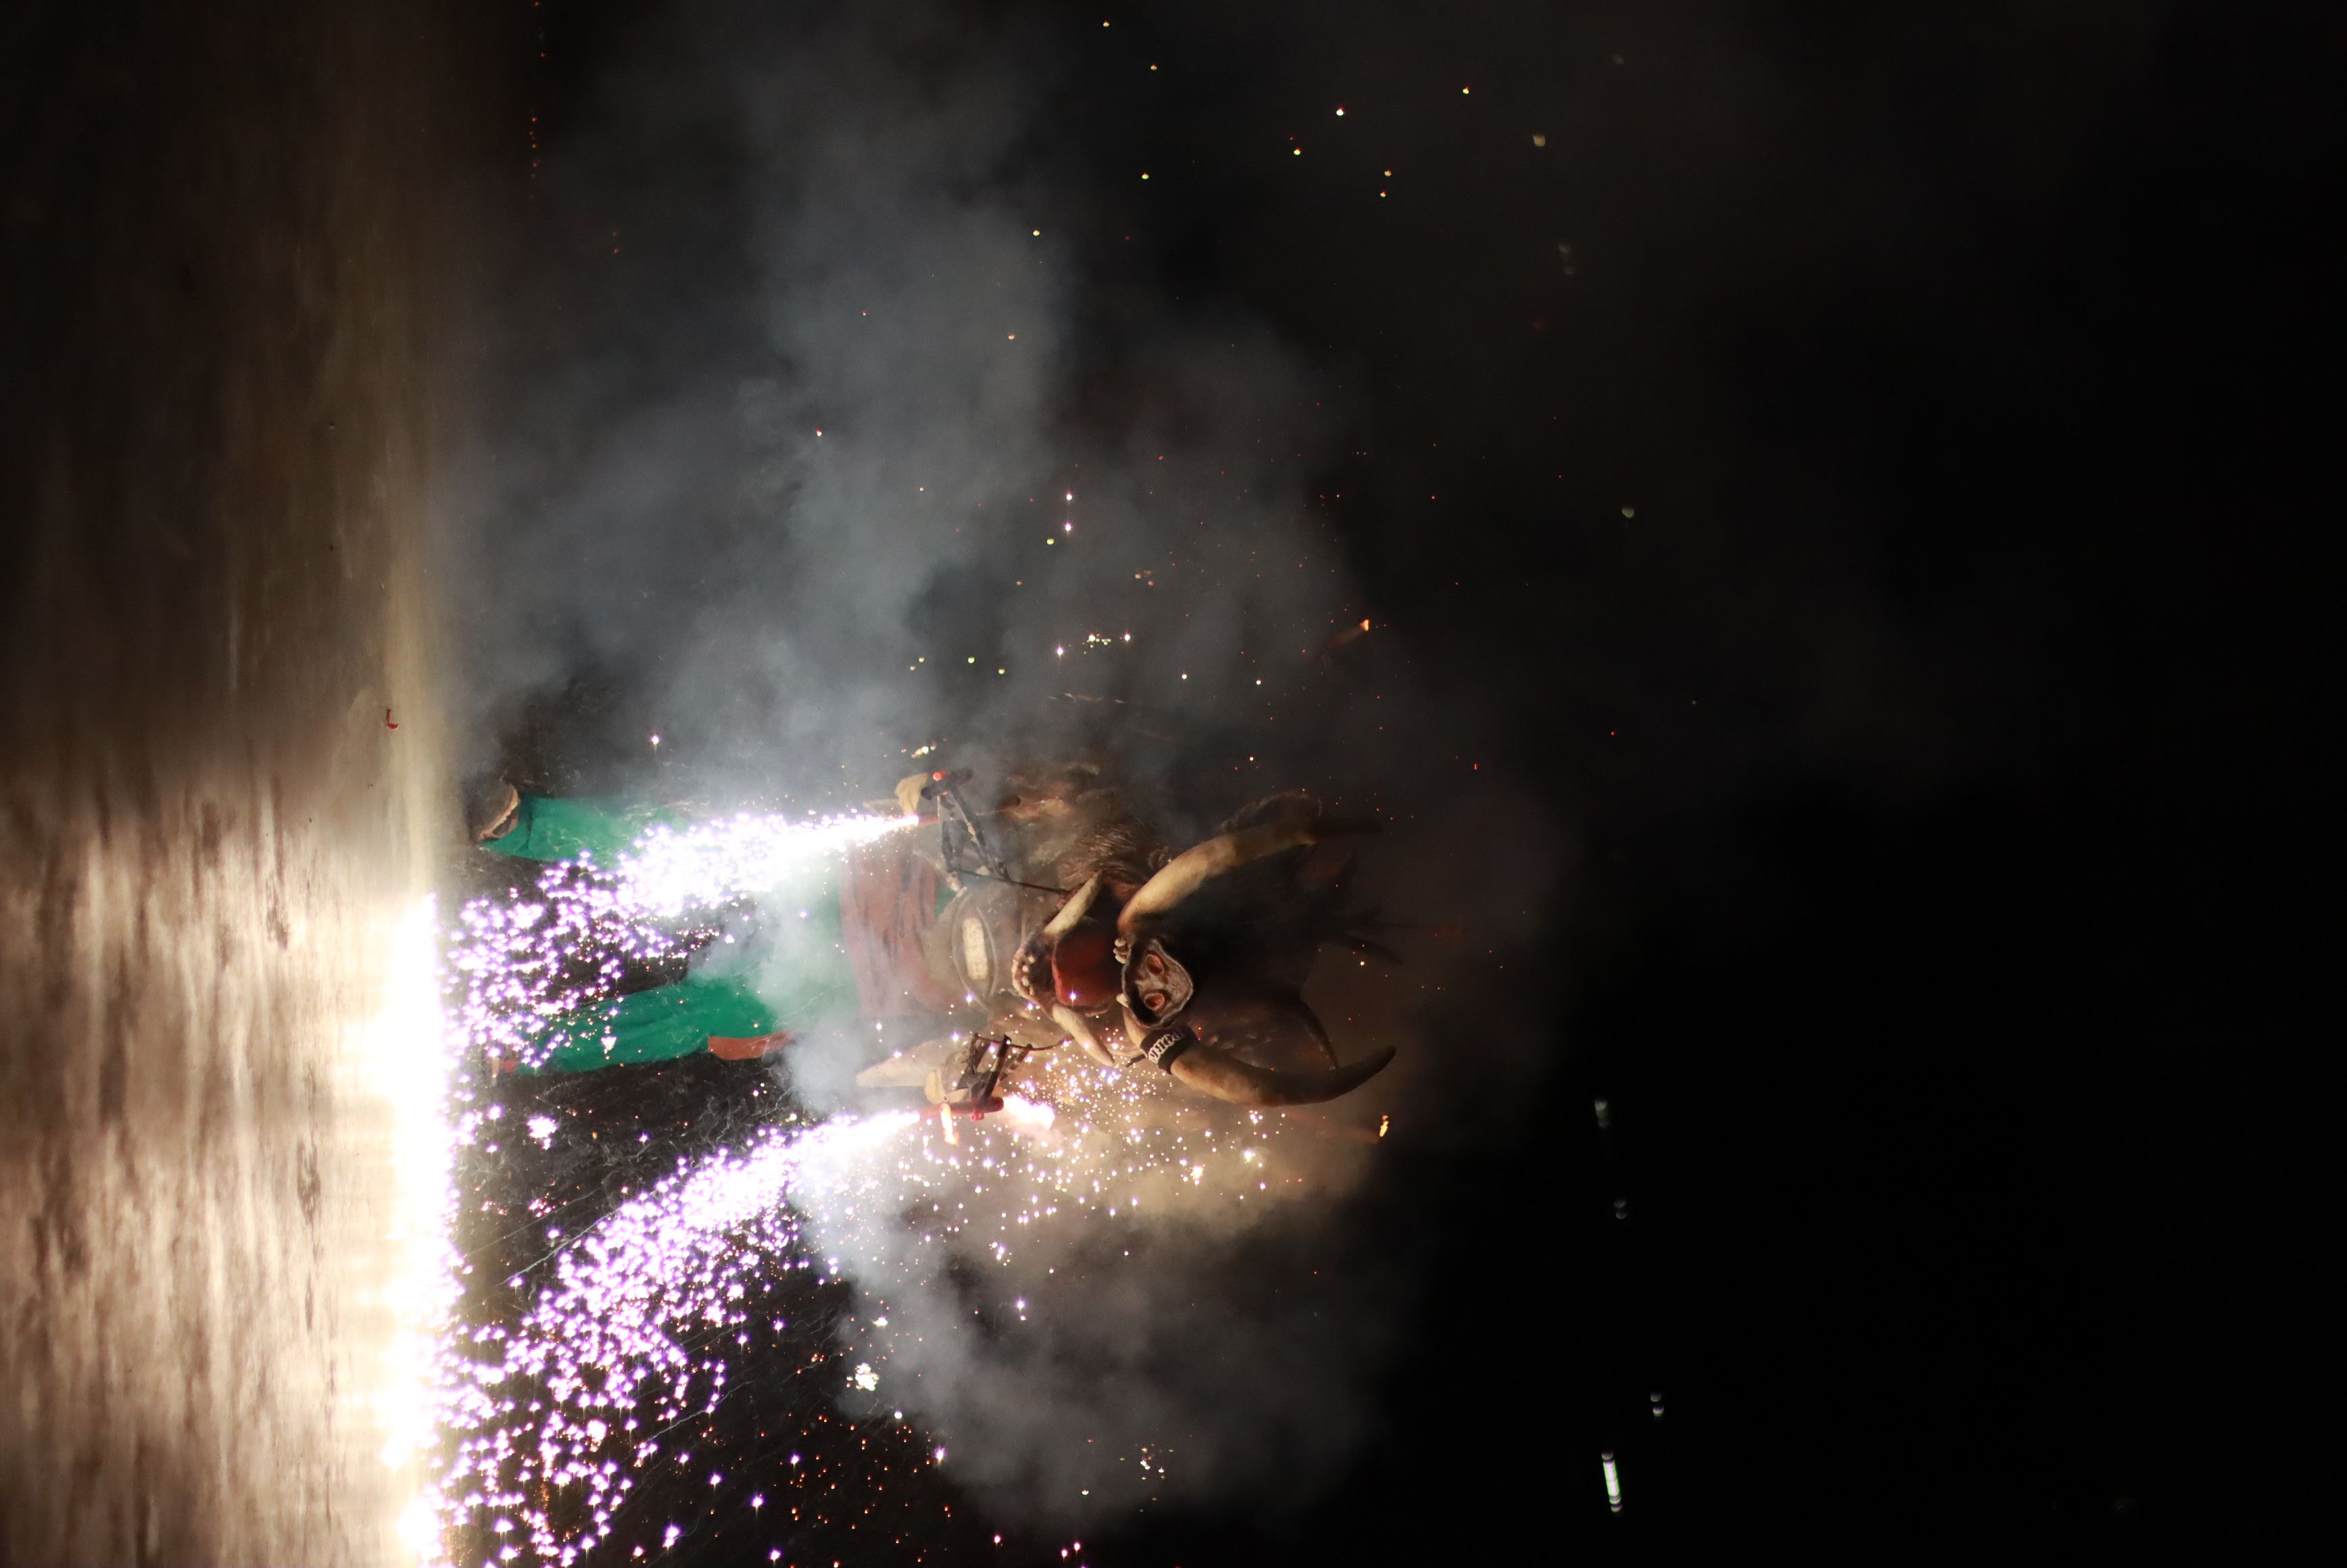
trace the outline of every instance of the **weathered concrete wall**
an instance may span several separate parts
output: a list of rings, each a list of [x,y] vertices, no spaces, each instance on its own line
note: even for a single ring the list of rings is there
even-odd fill
[[[17,5],[0,25],[0,1555],[6,1563],[381,1561],[400,1555],[391,1527],[401,1488],[377,1457],[388,1201],[385,1106],[367,1087],[394,924],[425,890],[450,829],[440,772],[425,534],[434,45],[421,7],[237,3],[192,6]]]

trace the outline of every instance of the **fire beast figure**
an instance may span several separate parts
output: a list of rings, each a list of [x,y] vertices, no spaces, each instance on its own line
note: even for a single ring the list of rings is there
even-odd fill
[[[1176,853],[1092,771],[1073,769],[1038,788],[1030,778],[998,815],[1022,829],[1032,883],[972,880],[946,916],[968,996],[987,1000],[991,1031],[1036,1050],[1067,1040],[1108,1068],[1164,1072],[1187,1089],[1235,1104],[1263,1108],[1330,1101],[1362,1084],[1392,1060],[1390,1048],[1346,1064],[1300,993],[1319,948],[1333,942],[1378,952],[1348,892],[1353,857],[1339,846],[1377,830],[1377,823],[1332,818],[1311,794],[1295,791],[1261,799],[1226,819],[1214,837]],[[1047,919],[1035,923],[1038,888],[1069,888]],[[866,1081],[891,1081],[884,1070]]]
[[[941,770],[904,779],[896,804],[914,824],[858,846],[793,898],[798,917],[781,924],[797,941],[748,971],[697,960],[685,979],[547,1020],[528,1071],[573,1071],[709,1051],[726,1057],[761,1056],[817,1029],[926,1041],[858,1074],[865,1086],[926,1085],[932,1098],[977,1114],[995,1107],[995,1081],[1030,1052],[1071,1044],[1114,1071],[1163,1071],[1187,1089],[1238,1105],[1266,1107],[1330,1101],[1366,1081],[1392,1060],[1389,1049],[1345,1064],[1300,993],[1319,948],[1333,942],[1379,953],[1348,891],[1353,856],[1343,847],[1378,825],[1334,818],[1307,792],[1277,794],[1242,808],[1208,840],[1179,852],[1137,814],[1100,764],[1013,771],[990,804],[974,810],[963,794],[970,775]],[[523,795],[504,785],[481,815],[475,836],[490,852],[550,861],[589,853],[610,859],[661,814],[607,802],[569,802]]]

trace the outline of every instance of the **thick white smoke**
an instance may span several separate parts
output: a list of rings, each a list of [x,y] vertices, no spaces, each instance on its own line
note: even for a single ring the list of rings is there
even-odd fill
[[[544,224],[495,329],[489,418],[470,455],[469,665],[481,739],[581,669],[619,673],[629,693],[604,739],[616,753],[684,758],[659,783],[716,803],[763,799],[825,806],[884,793],[916,745],[940,740],[958,756],[1049,753],[1083,739],[1178,750],[1187,725],[1283,737],[1291,754],[1403,748],[1420,705],[1398,673],[1375,692],[1329,685],[1315,655],[1361,611],[1327,526],[1308,515],[1301,486],[1326,385],[1256,326],[1194,317],[1161,300],[1086,339],[1087,282],[1063,231],[1100,217],[1050,175],[1049,52],[913,5],[797,13],[695,6],[646,33],[543,173]],[[1304,1499],[1360,1435],[1368,1376],[1403,1303],[1377,1269],[1317,1279],[1296,1249],[1373,1157],[1392,1085],[1267,1122],[1102,1081],[1074,1062],[1056,1068],[1059,1122],[885,1149],[891,1171],[805,1204],[814,1241],[858,1286],[874,1388],[842,1385],[846,1401],[907,1412],[998,1501],[1075,1519],[1156,1501]],[[1315,991],[1348,1055],[1394,1040],[1430,969],[1393,983],[1363,970]],[[789,1072],[812,1103],[839,1096],[863,1061],[856,1039],[804,1040]],[[1258,775],[1240,744],[1224,798],[1170,803],[1180,833],[1288,778]],[[1428,821],[1419,830],[1463,847],[1421,865],[1419,884],[1473,882],[1491,868],[1471,836]]]

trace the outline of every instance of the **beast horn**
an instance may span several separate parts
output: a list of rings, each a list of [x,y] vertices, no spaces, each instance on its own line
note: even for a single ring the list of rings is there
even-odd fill
[[[1283,1071],[1261,1068],[1202,1042],[1165,1055],[1162,1061],[1169,1074],[1184,1086],[1226,1102],[1256,1109],[1317,1103],[1337,1098],[1368,1081],[1391,1061],[1396,1052],[1389,1046],[1352,1063],[1332,1069],[1305,1071]]]
[[[1305,819],[1245,828],[1217,836],[1185,850],[1162,867],[1127,902],[1118,918],[1119,935],[1130,937],[1143,922],[1171,911],[1212,878],[1282,850],[1316,844],[1333,835],[1376,833],[1382,827],[1376,822]]]
[[[1087,1020],[1079,1012],[1064,1004],[1055,1004],[1050,1010],[1054,1020],[1085,1053],[1104,1067],[1116,1068],[1117,1061],[1093,1033]]]
[[[1102,886],[1102,877],[1096,873],[1072,893],[1042,930],[1043,937],[1057,939],[1073,930],[1088,914]]]

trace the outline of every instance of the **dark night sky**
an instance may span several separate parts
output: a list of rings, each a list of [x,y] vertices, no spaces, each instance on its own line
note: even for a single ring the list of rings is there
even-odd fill
[[[2188,5],[1214,5],[1141,9],[981,5],[962,25],[1021,51],[1035,97],[1022,157],[1071,235],[1081,423],[1115,424],[1131,354],[1167,317],[1247,323],[1279,342],[1322,408],[1298,446],[1318,517],[1436,705],[1422,749],[1477,754],[1555,825],[1551,901],[1490,984],[1531,985],[1547,1074],[1514,1111],[1395,1160],[1328,1246],[1392,1255],[1423,1294],[1376,1399],[1381,1424],[1333,1489],[1281,1520],[1197,1515],[1092,1542],[1097,1563],[1440,1561],[1512,1538],[1536,1561],[1670,1542],[1839,1540],[2229,1555],[2279,1542],[2322,1482],[2270,1413],[2322,1369],[2272,1331],[2283,1304],[2335,1289],[2306,1200],[2336,1068],[2309,1063],[2332,956],[2318,789],[2334,764],[2335,412],[2339,25],[2312,7]],[[658,7],[548,0],[539,53],[518,26],[496,45],[551,158],[597,133],[598,87],[640,47]],[[559,272],[568,220],[518,201],[513,253]],[[1608,1516],[1595,1456],[1622,1454],[1630,1506]],[[706,169],[650,181],[688,207]],[[518,137],[491,179],[528,187]]]
[[[77,1226],[137,1266],[34,1281],[0,1348],[28,1368],[8,1461],[36,1561],[67,1542],[358,1542],[378,1498],[330,1496],[331,1445],[280,1463],[355,1341],[235,1250],[315,1201],[323,1110],[276,1119],[290,1065],[319,1061],[302,985],[350,989],[333,920],[297,952],[257,870],[331,911],[425,856],[425,724],[374,731],[437,597],[464,773],[500,763],[531,786],[830,804],[879,794],[923,740],[979,762],[1082,739],[1115,743],[1183,832],[1298,781],[1391,821],[1365,864],[1410,932],[1399,1062],[1344,1109],[1396,1122],[1362,1189],[1197,1246],[1149,1283],[1143,1351],[1255,1337],[1154,1386],[1286,1419],[1264,1471],[1082,1532],[1094,1568],[1829,1556],[2287,1561],[2338,1486],[2326,1392],[2338,1379],[2337,1215],[2319,1201],[2336,1105],[2340,211],[2347,26],[2338,7],[2277,0],[1910,0],[1901,5],[1200,0],[1134,9],[1005,0],[389,0],[372,7],[0,6],[0,574],[8,606],[12,1071],[22,1207],[37,1255]],[[774,1271],[792,1327],[755,1350],[699,1442],[731,1481],[651,1471],[618,1547],[689,1520],[672,1563],[764,1562],[782,1520],[738,1505],[803,1446],[835,1513],[792,1536],[793,1561],[1053,1563],[1071,1532],[924,1460],[920,1431],[841,1415],[839,1382],[799,1375],[849,1307],[846,1286]],[[777,1113],[765,1068],[703,1060],[503,1086],[576,1119],[559,1140],[464,1165],[477,1316],[548,1257],[533,1194],[595,1209]],[[172,1214],[268,1311],[231,1319],[149,1235]],[[134,945],[76,947],[112,852],[138,881]],[[168,1160],[129,1225],[94,1184],[141,1126]],[[227,936],[242,932],[257,1032],[190,1094],[174,1068],[239,1037]],[[1093,1232],[1071,1313],[1126,1285],[1132,1216]],[[240,1071],[266,1147],[294,1181],[212,1120]],[[1060,479],[1083,491],[1080,540],[1029,527]],[[1096,622],[1143,633],[1085,664],[1051,646]],[[479,892],[513,869],[475,854],[446,890]],[[360,1185],[325,1139],[330,1217]],[[1057,1482],[1051,1432],[1014,1456]],[[187,1344],[233,1350],[201,1388]]]
[[[1329,6],[1149,21],[1115,57],[1161,54],[1211,83],[1133,104],[1102,88],[1098,162],[1195,161],[1179,199],[1135,218],[1154,278],[1239,301],[1347,371],[1366,446],[1411,454],[1348,477],[1351,558],[1445,682],[1490,697],[1496,744],[1581,823],[1581,860],[1542,945],[1560,989],[1553,1110],[1465,1161],[1401,1181],[1444,1234],[1420,1345],[1389,1392],[1395,1433],[1298,1533],[1321,1561],[1402,1560],[1470,1538],[1859,1537],[2229,1551],[2282,1535],[2315,1477],[2260,1410],[2313,1370],[2271,1334],[2275,1306],[2314,1286],[2321,1248],[2300,1200],[2316,1173],[2311,989],[2330,964],[2291,888],[2321,844],[2313,792],[2329,753],[2327,484],[2316,482],[2332,404],[2308,351],[2335,338],[2334,252],[2316,214],[2336,195],[2335,32],[2192,7],[1819,7],[1797,19],[1741,7],[1428,7],[1415,14]],[[1456,1328],[1496,1311],[1553,1353],[1538,1383],[1478,1378]],[[1608,1235],[1585,1107],[1610,1096],[1634,1220]],[[1645,1493],[1619,1522],[1603,1514],[1589,1451],[1614,1440]],[[1565,1283],[1583,1248],[1607,1260],[1594,1298]],[[1648,1384],[1670,1395],[1667,1447],[1641,1418]],[[1200,1561],[1276,1560],[1280,1547],[1216,1545]],[[1366,174],[1391,164],[1394,197],[1365,200]]]

